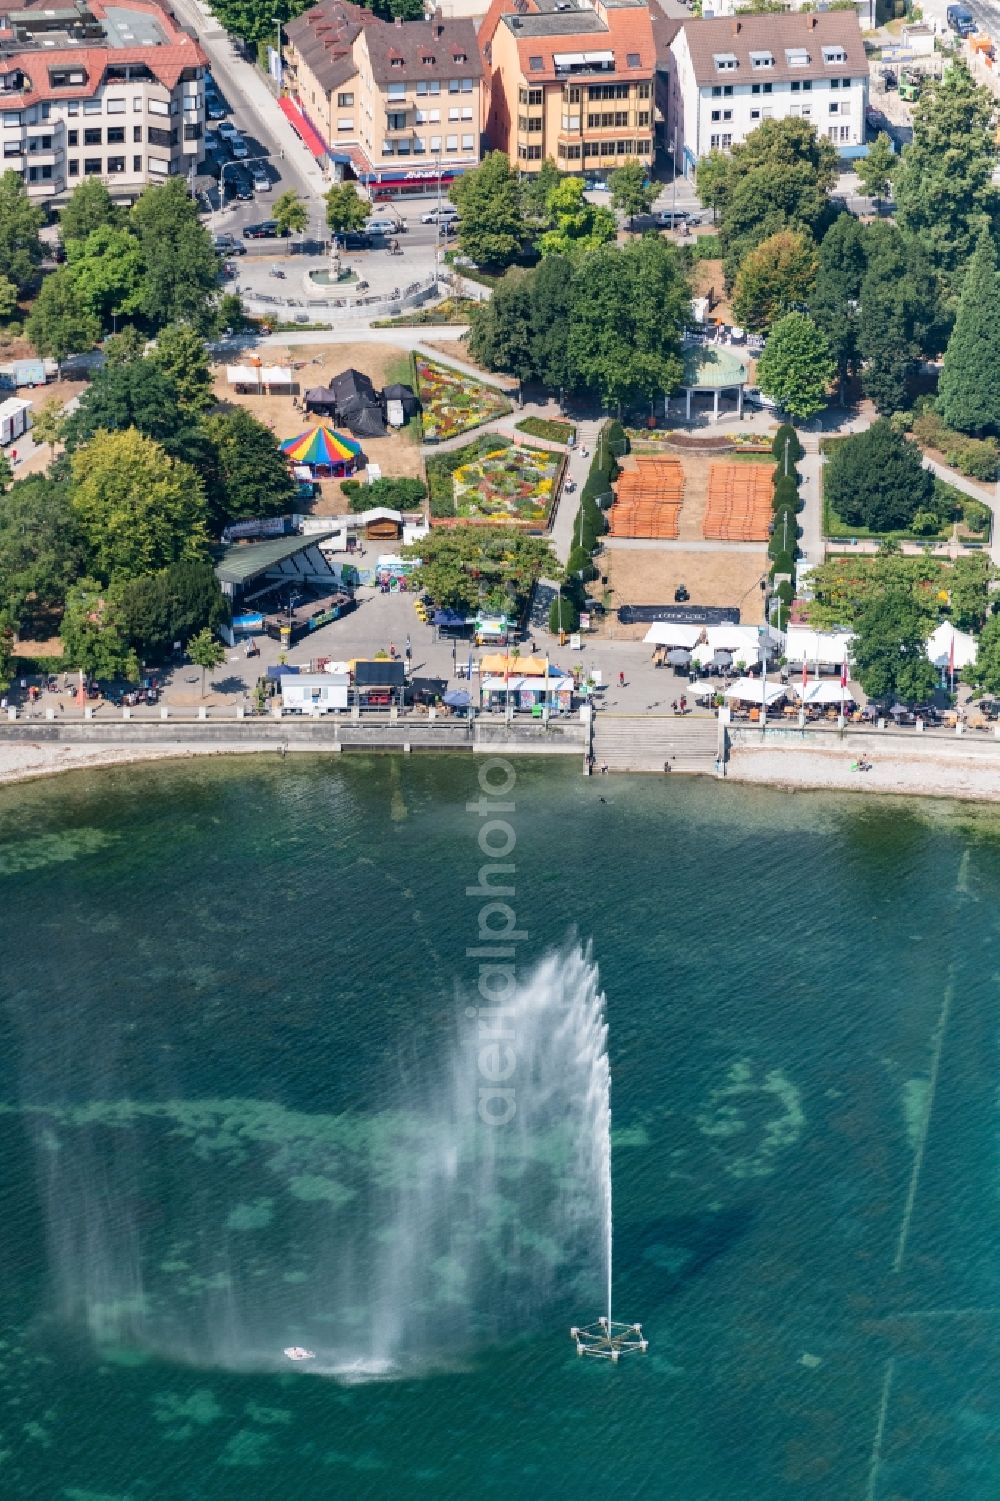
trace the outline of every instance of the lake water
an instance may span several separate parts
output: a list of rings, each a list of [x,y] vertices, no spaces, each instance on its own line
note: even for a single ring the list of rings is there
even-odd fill
[[[607,999],[612,1086],[616,1315],[642,1321],[651,1349],[618,1365],[578,1359],[566,1331],[604,1309],[598,1220],[573,1218],[573,1095],[550,1119],[529,1109],[548,1081],[526,1052],[512,1081],[533,1128],[523,1157],[500,1162],[481,1195],[448,1141],[449,1103],[480,1087],[461,1030],[476,989],[480,816],[466,805],[481,794],[472,759],[346,758],[202,762],[74,777],[0,792],[0,928],[4,969],[0,1043],[0,1479],[3,1496],[87,1501],[435,1498],[645,1496],[700,1501],[995,1501],[1000,1492],[997,914],[1000,909],[1000,822],[990,809],[749,790],[693,780],[581,779],[575,769],[524,761],[509,798],[519,977],[527,984],[569,972],[589,943]],[[280,1351],[294,1341],[319,1351],[321,1371],[290,1366]]]

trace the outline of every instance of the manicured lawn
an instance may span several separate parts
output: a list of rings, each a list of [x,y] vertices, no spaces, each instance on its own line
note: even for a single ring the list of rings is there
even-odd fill
[[[920,534],[907,530],[897,530],[886,532],[876,532],[861,526],[846,523],[833,509],[824,497],[823,515],[824,535],[831,539],[883,540],[890,539],[902,542],[931,543],[947,539],[951,536],[952,526],[948,523],[934,532]]]
[[[502,437],[490,433],[461,449],[431,457],[427,464],[432,516],[439,519],[455,517],[472,521],[493,521],[499,524],[524,524],[540,529],[546,525],[563,456],[511,442]]]
[[[511,411],[511,405],[500,390],[429,359],[417,356],[415,363],[418,392],[423,407],[423,434],[425,442],[442,441],[459,435]]]
[[[544,440],[565,445],[569,443],[575,434],[575,427],[572,423],[557,419],[547,419],[530,416],[523,419],[516,424],[517,430]]]

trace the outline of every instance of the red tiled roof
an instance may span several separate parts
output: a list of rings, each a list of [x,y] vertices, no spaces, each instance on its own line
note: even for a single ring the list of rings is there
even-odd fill
[[[553,55],[577,52],[613,51],[615,56],[615,71],[607,76],[609,81],[650,78],[656,69],[656,46],[649,10],[645,7],[607,9],[608,28],[606,32],[590,30],[575,34],[533,35],[517,38],[517,51],[522,74],[526,80],[549,81],[557,77]],[[541,58],[541,67],[531,68],[531,57]],[[638,64],[630,67],[627,60],[630,55],[638,56]]]

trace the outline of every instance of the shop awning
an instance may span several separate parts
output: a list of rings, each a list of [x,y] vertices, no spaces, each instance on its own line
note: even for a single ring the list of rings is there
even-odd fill
[[[278,99],[279,106],[294,130],[312,154],[318,158],[325,158],[327,154],[327,147],[317,132],[290,98],[283,96]]]

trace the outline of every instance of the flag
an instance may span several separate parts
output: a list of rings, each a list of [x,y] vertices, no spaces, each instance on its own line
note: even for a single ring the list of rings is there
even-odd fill
[[[848,682],[848,660],[845,654],[842,664],[840,681],[842,689],[846,689]]]
[[[808,667],[807,662],[804,658],[802,666],[802,683],[803,695],[808,686]]]
[[[950,676],[953,682],[955,670],[955,637],[953,632],[950,642],[948,666]]]

